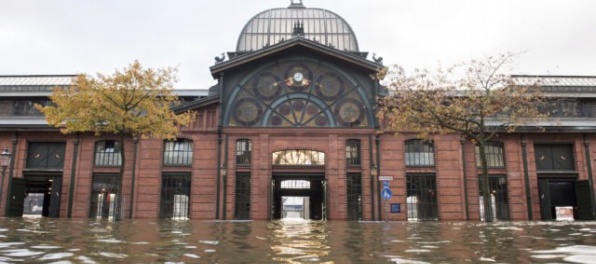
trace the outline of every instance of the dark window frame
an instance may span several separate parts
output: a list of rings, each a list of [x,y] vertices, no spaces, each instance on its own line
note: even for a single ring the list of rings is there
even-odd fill
[[[116,140],[102,140],[95,142],[94,153],[94,166],[122,166],[121,143]]]
[[[576,171],[576,160],[574,156],[574,144],[570,143],[536,143],[534,145],[536,169],[538,171]]]
[[[160,201],[160,207],[159,211],[161,219],[172,219],[183,220],[190,219],[191,197],[191,175],[186,173],[164,173],[161,180]],[[182,207],[182,211],[176,211],[176,207]],[[176,199],[176,195],[180,195],[180,199]],[[184,201],[184,196],[186,196],[186,201]]]
[[[488,174],[489,180],[489,185],[490,195],[493,196],[494,194],[494,203],[492,203],[493,208],[493,219],[502,221],[506,221],[510,220],[509,202],[508,180],[506,175],[498,174]],[[483,199],[483,192],[482,175],[479,175],[479,206],[480,220],[483,221],[484,219],[484,207],[482,199]]]
[[[250,165],[251,163],[252,147],[252,141],[249,139],[243,138],[245,139],[240,139],[236,140],[236,164],[239,165]]]
[[[192,165],[193,155],[193,140],[183,138],[179,138],[175,140],[168,140],[164,141],[163,160],[163,165],[174,166],[188,166]]]
[[[430,167],[435,166],[435,149],[433,141],[417,139],[412,139],[404,141],[404,162],[407,167]]]
[[[361,164],[361,141],[358,139],[350,139],[346,140],[346,165],[349,166],[360,166]]]
[[[439,220],[438,213],[438,205],[436,175],[434,174],[406,174],[406,194],[407,216],[408,221],[435,221]]]
[[[506,167],[505,155],[505,151],[503,142],[497,141],[489,141],[485,143],[485,151],[487,162],[488,168],[502,168]],[[476,144],[475,149],[476,163],[477,167],[481,167],[480,155],[479,146]]]

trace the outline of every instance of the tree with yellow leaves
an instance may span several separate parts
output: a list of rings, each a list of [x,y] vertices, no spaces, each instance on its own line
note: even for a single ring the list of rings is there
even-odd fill
[[[509,75],[502,73],[504,67],[513,61],[514,54],[503,54],[493,57],[488,57],[483,60],[473,60],[468,63],[458,64],[446,70],[439,69],[432,73],[426,70],[417,70],[408,77],[401,67],[396,66],[390,71],[385,79],[389,94],[378,99],[378,118],[384,121],[387,130],[397,133],[416,132],[421,139],[429,139],[433,135],[445,133],[459,133],[475,144],[479,153],[481,168],[481,189],[484,206],[484,219],[491,222],[494,218],[491,208],[486,150],[486,144],[500,133],[511,133],[521,126],[535,126],[537,122],[548,117],[548,113],[541,110],[546,101],[537,82],[520,83]]]
[[[120,175],[122,180],[125,166],[125,147],[124,140],[126,136],[141,137],[153,137],[165,139],[175,139],[180,132],[181,127],[188,125],[191,121],[193,116],[192,112],[176,113],[171,108],[180,104],[177,96],[172,93],[172,87],[176,80],[175,69],[169,68],[159,69],[143,68],[140,62],[136,61],[121,71],[117,71],[111,75],[105,75],[99,74],[95,77],[82,74],[73,79],[72,85],[65,88],[56,88],[50,97],[53,105],[47,106],[36,105],[36,108],[43,112],[49,124],[58,128],[65,134],[84,132],[92,132],[98,135],[108,133],[119,135],[121,144],[121,156]],[[121,203],[121,190],[117,195]]]

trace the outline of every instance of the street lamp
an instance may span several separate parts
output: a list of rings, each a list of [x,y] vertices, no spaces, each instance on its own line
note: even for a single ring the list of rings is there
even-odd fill
[[[5,173],[7,168],[9,165],[10,164],[12,155],[11,154],[7,147],[5,147],[3,151],[0,154],[0,167],[2,167],[2,178],[0,182],[0,198],[3,190],[3,185],[5,177]]]

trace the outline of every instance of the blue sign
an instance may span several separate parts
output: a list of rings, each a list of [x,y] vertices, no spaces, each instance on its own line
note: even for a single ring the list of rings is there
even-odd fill
[[[399,203],[393,203],[391,204],[390,205],[391,213],[400,213],[401,211],[401,204]]]
[[[383,181],[383,187],[385,188],[389,188],[389,181]]]
[[[384,187],[381,192],[381,195],[383,199],[388,200],[392,197],[392,193],[390,189],[388,187]]]

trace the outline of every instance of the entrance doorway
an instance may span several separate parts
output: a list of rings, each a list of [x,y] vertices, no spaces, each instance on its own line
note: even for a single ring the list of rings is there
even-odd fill
[[[315,176],[308,175],[298,176],[277,175],[273,177],[271,184],[271,220],[284,219],[327,220],[326,204],[327,190],[327,185],[324,176],[319,175]]]
[[[10,207],[7,216],[20,217],[20,216],[39,217],[59,217],[60,207],[60,196],[62,184],[62,180],[61,176],[53,175],[25,175],[25,179],[13,179],[11,191],[11,198]]]
[[[594,220],[592,216],[592,205],[590,200],[591,194],[588,181],[577,181],[576,179],[562,178],[543,178],[539,180],[539,192],[541,215],[541,220]]]

